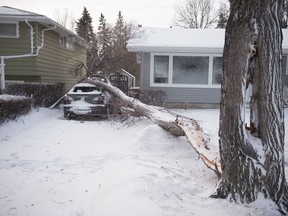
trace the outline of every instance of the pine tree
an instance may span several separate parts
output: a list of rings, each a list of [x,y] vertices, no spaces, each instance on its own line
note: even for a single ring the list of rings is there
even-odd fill
[[[220,28],[224,29],[226,28],[227,20],[228,22],[229,13],[229,9],[227,5],[223,3],[222,2],[219,10],[218,12],[219,14],[218,22],[216,28]]]
[[[117,20],[113,29],[113,40],[115,45],[122,48],[126,49],[126,46],[129,38],[129,34],[130,34],[128,26],[125,24],[124,19],[122,15],[121,11],[119,11]]]
[[[136,55],[137,54],[128,52],[127,47],[128,40],[133,37],[133,27],[131,24],[127,24],[124,19],[122,14],[121,11],[119,11],[116,22],[113,29],[112,33],[113,41],[113,57],[114,59],[113,64],[116,71],[123,69],[134,75],[135,77],[139,77],[139,66],[136,61]]]
[[[113,42],[113,56],[115,59],[115,67],[118,69],[122,68],[126,70],[127,70],[124,65],[127,59],[126,58],[129,54],[126,47],[131,34],[130,28],[125,22],[123,17],[121,13],[121,11],[119,11],[117,20],[116,21],[115,25],[112,32]]]
[[[110,65],[108,64],[107,63],[111,61],[112,57],[112,39],[111,30],[107,25],[106,20],[103,14],[101,13],[99,20],[99,23],[97,35],[98,46],[99,56],[101,62],[102,68],[100,68],[106,75],[110,73],[110,68],[109,70]]]
[[[82,17],[76,23],[76,30],[77,34],[83,38],[88,42],[93,43],[95,36],[93,32],[92,19],[86,7],[84,7],[84,9],[82,13]]]
[[[83,38],[88,42],[91,44],[91,49],[87,51],[87,61],[85,66],[87,69],[86,76],[93,74],[97,67],[97,65],[99,61],[98,51],[97,42],[94,32],[93,33],[92,19],[86,7],[84,7],[81,19],[80,17],[77,23],[76,21],[76,30],[77,34]]]

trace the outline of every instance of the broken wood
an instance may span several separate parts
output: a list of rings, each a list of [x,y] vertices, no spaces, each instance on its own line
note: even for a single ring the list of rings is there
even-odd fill
[[[208,145],[210,141],[209,135],[205,134],[199,124],[194,120],[178,114],[161,107],[154,106],[145,104],[141,102],[137,99],[130,97],[125,94],[118,88],[106,83],[96,80],[87,79],[84,81],[99,86],[100,86],[112,94],[117,97],[125,104],[143,116],[145,116],[165,130],[171,133],[176,136],[186,136],[188,141],[198,154],[201,159],[208,168],[214,171],[219,178],[220,178],[222,174],[221,165],[219,161],[210,153]]]

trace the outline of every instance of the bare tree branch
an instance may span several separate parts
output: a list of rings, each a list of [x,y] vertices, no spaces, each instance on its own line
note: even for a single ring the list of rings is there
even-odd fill
[[[207,28],[211,27],[212,24],[216,22],[217,18],[217,16],[215,12],[214,14],[213,7],[213,0],[201,0],[203,1],[195,0],[186,0],[184,4],[185,5],[180,5],[176,6],[175,11],[174,23],[177,26],[188,28]]]
[[[59,11],[59,9],[55,9],[54,13],[53,14],[55,18],[55,21],[64,27],[72,31],[73,32],[75,32],[75,28],[76,20],[71,12],[68,11],[68,9],[66,9],[62,12]]]

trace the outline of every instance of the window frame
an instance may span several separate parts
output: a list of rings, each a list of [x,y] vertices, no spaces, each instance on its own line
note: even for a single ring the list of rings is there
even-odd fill
[[[66,46],[65,44],[66,49],[72,52],[74,52],[74,39],[70,37],[66,37]]]
[[[0,21],[1,24],[15,24],[16,31],[16,35],[1,35],[0,33],[0,38],[19,38],[19,22],[17,21]]]
[[[167,87],[188,88],[186,87],[193,88],[220,88],[222,84],[213,84],[213,58],[216,57],[224,57],[219,53],[211,54],[203,53],[205,54],[191,53],[151,53],[150,60],[150,86],[153,87]],[[208,69],[208,84],[177,84],[173,83],[173,56],[178,56],[199,57],[207,57],[209,58]],[[169,58],[168,79],[168,83],[155,83],[154,80],[154,56],[168,56]]]
[[[59,46],[69,51],[74,52],[75,48],[75,42],[73,38],[61,35],[59,35]]]
[[[65,48],[66,44],[66,37],[61,35],[59,37],[59,45],[64,48]]]
[[[163,84],[167,85],[168,83],[169,85],[170,76],[169,78],[170,74],[169,73],[171,65],[170,64],[170,56],[168,55],[154,55],[153,62],[153,66],[152,64],[153,68],[152,67],[153,75],[153,79],[152,81],[153,83],[162,85]],[[161,77],[155,76],[155,56],[169,57],[168,58],[168,69],[167,73],[168,71],[167,78],[167,83],[165,82],[162,83],[158,82],[156,83],[155,80],[157,78],[161,78]],[[163,78],[165,77],[162,77],[162,79]]]

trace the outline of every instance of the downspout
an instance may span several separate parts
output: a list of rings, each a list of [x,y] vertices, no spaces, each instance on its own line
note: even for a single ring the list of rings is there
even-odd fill
[[[34,41],[33,30],[33,26],[29,23],[27,19],[26,18],[25,22],[30,28],[30,34],[31,52],[29,53],[20,55],[8,56],[0,56],[1,60],[0,81],[0,94],[2,94],[4,92],[5,88],[5,65],[4,60],[7,59],[19,58],[30,57],[34,57],[39,55],[39,51],[44,47],[44,32],[50,30],[56,29],[56,25],[55,25],[52,27],[44,29],[41,32],[41,45],[37,47],[36,53],[34,53]]]
[[[30,40],[31,50],[31,54],[34,54],[34,37],[33,26],[29,23],[27,19],[26,18],[25,22],[30,28]]]
[[[47,28],[42,30],[41,35],[41,45],[37,47],[36,54],[32,56],[37,56],[38,55],[40,50],[44,47],[44,32],[49,30],[53,30],[56,29],[56,25],[52,26],[54,27]]]

